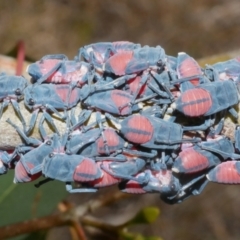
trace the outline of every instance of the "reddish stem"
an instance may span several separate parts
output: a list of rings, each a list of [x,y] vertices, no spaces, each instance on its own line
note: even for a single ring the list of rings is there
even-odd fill
[[[23,41],[21,39],[17,44],[17,59],[16,74],[18,76],[22,75],[23,71],[23,67],[25,56],[25,45]]]

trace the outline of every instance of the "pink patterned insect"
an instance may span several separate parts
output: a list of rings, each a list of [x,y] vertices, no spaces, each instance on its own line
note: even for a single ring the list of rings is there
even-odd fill
[[[39,84],[43,83],[68,84],[72,86],[72,88],[76,87],[81,87],[85,84],[91,82],[94,76],[93,67],[92,65],[85,62],[69,61],[65,55],[59,54],[54,55],[48,55],[44,56],[41,60],[36,62],[29,65],[27,69],[28,74],[32,77],[33,82],[37,82]]]

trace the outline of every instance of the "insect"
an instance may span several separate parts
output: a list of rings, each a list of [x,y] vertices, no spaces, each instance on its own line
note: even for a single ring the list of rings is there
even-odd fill
[[[168,121],[148,115],[142,114],[143,115],[137,114],[128,117],[119,122],[119,120],[106,113],[105,115],[115,126],[120,132],[126,140],[138,146],[144,147],[150,149],[157,149],[162,150],[162,155],[160,161],[163,169],[166,169],[167,158],[165,158],[165,153],[168,151],[175,151],[179,148],[181,143],[186,142],[198,142],[201,140],[197,138],[191,139],[183,139],[183,130],[181,125]]]
[[[128,141],[146,148],[157,149],[166,149],[175,150],[179,148],[180,144],[185,141],[190,142],[198,142],[200,139],[182,139],[183,134],[183,130],[181,125],[168,121],[158,118],[141,114],[137,114],[127,117],[120,122],[119,120],[107,113],[104,115],[114,124],[116,128],[120,130],[120,132]]]
[[[180,186],[179,180],[177,178],[173,176],[171,171],[170,170],[166,170],[152,171],[148,169],[143,172],[136,175],[136,178],[144,177],[145,179],[146,175],[149,175],[149,181],[146,183],[142,184],[136,181],[132,180],[125,182],[120,183],[119,186],[120,190],[127,193],[139,194],[150,193],[158,193],[169,196],[174,196],[179,192]]]
[[[104,71],[108,73],[113,73],[116,75],[120,76],[125,75],[142,72],[142,71],[150,69],[154,69],[156,70],[159,68],[163,68],[164,63],[166,58],[165,51],[159,46],[155,47],[155,48],[147,46],[144,46],[144,47],[136,49],[132,51],[123,51],[116,54],[109,58],[106,62],[104,66]]]
[[[120,52],[124,51],[137,49],[141,47],[141,45],[126,41],[119,41],[115,42],[101,42],[88,45],[85,46],[79,49],[78,56],[77,58],[79,62],[82,59],[90,63],[94,64],[94,67],[98,68],[101,72],[102,68],[102,65],[113,55]]]
[[[204,69],[206,76],[212,81],[221,80],[225,81],[224,80],[234,79],[232,80],[236,81],[239,79],[240,73],[240,62],[238,58],[234,58],[224,62],[219,62],[215,64],[211,65],[206,65],[205,69]]]
[[[186,80],[190,81],[194,86],[198,85],[203,77],[202,71],[199,65],[195,59],[191,57],[187,54],[183,52],[179,52],[181,53],[178,53],[177,62],[177,67],[176,71],[178,79],[185,82]]]
[[[104,154],[108,155],[111,153],[124,147],[125,141],[118,135],[114,129],[110,128],[106,128],[104,129],[102,125],[102,121],[106,121],[101,118],[100,112],[96,114],[96,121],[90,124],[86,127],[83,125],[89,117],[92,111],[87,110],[83,110],[79,116],[78,122],[76,124],[76,120],[72,110],[71,113],[71,120],[74,125],[71,129],[71,134],[69,134],[67,143],[66,144],[66,152],[69,154],[76,154],[76,153],[90,157],[96,156]],[[94,128],[97,124],[100,128]],[[74,130],[77,126],[79,129]]]
[[[66,182],[66,190],[72,193],[77,192],[94,192],[98,190],[95,187],[101,187],[97,185],[96,186],[96,182],[106,181],[105,177],[108,178],[110,177],[106,174],[110,174],[113,182],[109,182],[108,184],[112,185],[114,181],[114,183],[120,181],[113,178],[118,178],[122,175],[120,174],[122,169],[116,168],[119,175],[111,169],[111,173],[108,168],[115,168],[109,164],[106,168],[106,163],[97,164],[94,159],[79,155],[74,154],[72,155],[60,154],[56,154],[52,153],[45,157],[43,162],[43,166],[42,171],[45,177],[61,181]],[[90,188],[89,187],[85,188],[78,188],[72,189],[72,182],[83,183],[83,185],[87,184],[95,186]],[[130,172],[134,174],[136,170],[135,168],[129,169],[130,168],[125,169],[125,174],[128,169]],[[125,178],[130,179],[136,179],[128,175],[123,175],[124,179]]]
[[[11,162],[13,162],[16,155],[16,151],[11,152],[11,153],[4,151],[0,151],[0,175],[3,174],[5,174],[10,167],[11,169]]]
[[[238,161],[233,160],[231,161],[227,161],[222,163],[218,165],[214,168],[207,174],[207,178],[209,181],[214,182],[226,184],[240,184],[240,162]]]
[[[219,164],[224,160],[229,159],[227,158],[239,159],[240,155],[234,153],[234,148],[233,144],[229,139],[224,136],[219,136],[214,139],[208,139],[204,143],[204,141],[192,147],[185,148],[184,150],[180,152],[178,157],[175,160],[172,169],[174,172],[187,174],[192,173],[198,172],[206,169],[211,168]]]
[[[62,152],[63,150],[61,146],[63,146],[66,144],[67,136],[66,134],[61,137],[54,133],[52,137],[47,136],[44,130],[43,141],[29,137],[17,126],[8,119],[7,122],[13,126],[18,133],[24,140],[27,144],[27,146],[17,148],[16,153],[21,157],[16,164],[15,169],[15,174],[14,181],[15,183],[22,182],[27,182],[32,181],[41,176],[42,167],[42,163],[45,156],[46,156],[52,152]]]
[[[236,86],[233,81],[229,80],[224,81],[218,81],[210,83],[203,84],[190,89],[182,93],[180,97],[176,101],[176,109],[184,114],[184,115],[192,117],[208,116],[227,109],[235,116],[237,115],[236,111],[232,107],[239,102],[238,92]]]
[[[79,154],[85,156],[91,157],[104,156],[102,155],[109,156],[111,153],[111,159],[118,161],[116,156],[114,158],[112,154],[124,153],[125,154],[132,154],[135,156],[149,157],[153,157],[146,152],[142,152],[137,150],[132,150],[132,146],[127,142],[118,134],[116,130],[110,127],[103,127],[101,121],[106,121],[104,118],[103,120],[98,112],[97,115],[97,121],[90,124],[87,128],[83,128],[84,131],[78,130],[74,131],[69,135],[68,140],[66,144],[66,152],[69,154]],[[100,126],[98,128],[88,129],[95,126],[96,124]]]
[[[124,148],[125,140],[124,140],[117,134],[115,130],[111,128],[107,128],[103,130],[102,130],[98,128],[96,129],[92,129],[84,133],[78,133],[73,135],[72,134],[67,143],[66,148],[69,151],[67,152],[72,154],[72,153],[76,154],[77,153],[86,156],[93,157],[95,156],[109,154],[114,152],[120,149]],[[106,148],[107,145],[107,150]]]
[[[132,176],[137,174],[140,170],[142,170],[146,163],[145,160],[138,158],[133,160],[133,159],[125,162],[117,163],[116,160],[117,158],[117,161],[121,158],[117,157],[106,157],[106,159],[103,158],[105,157],[101,157],[101,161],[98,161],[96,164],[101,168],[102,172],[102,177],[91,182],[88,182],[87,185],[95,188],[99,188],[113,185],[120,182],[121,181],[127,179],[136,179]],[[135,181],[145,181],[145,179],[138,180],[138,179]],[[111,159],[112,161],[108,160]],[[122,159],[125,160],[125,158]]]
[[[52,153],[45,157],[43,163],[43,167],[42,171],[45,177],[61,181],[66,182],[66,190],[72,193],[77,192],[95,192],[98,190],[94,188],[82,188],[72,189],[71,182],[77,182],[82,183],[96,180],[102,177],[102,172],[100,168],[93,159],[89,158],[80,155],[76,155],[56,154]]]
[[[87,83],[91,82],[94,76],[93,69],[93,65],[83,62],[69,61],[65,55],[59,54],[54,55],[48,55],[44,56],[41,60],[36,62],[29,65],[27,69],[28,74],[32,77],[33,81],[39,84],[43,83],[43,82],[47,83],[68,84],[73,88],[76,86],[80,87]]]
[[[128,104],[131,103],[132,99],[132,95],[122,90],[114,89],[113,90],[109,90],[107,91],[103,90],[94,92],[85,99],[82,103],[83,107],[87,107],[89,109],[95,109],[101,111],[107,112],[112,114],[124,116],[125,115],[129,115],[133,113],[131,112],[139,111],[142,107],[142,105],[137,103],[132,106]],[[84,86],[80,91],[84,92]],[[83,99],[85,98],[81,97],[79,98]]]
[[[25,94],[24,99],[25,105],[31,110],[33,110],[28,130],[25,132],[30,133],[34,126],[36,121],[39,110],[43,110],[43,115],[40,121],[39,126],[41,132],[43,122],[45,119],[51,124],[55,131],[55,132],[59,134],[58,130],[55,125],[48,111],[50,111],[54,113],[62,119],[66,119],[66,115],[61,115],[58,110],[65,111],[73,107],[78,104],[79,98],[79,93],[80,89],[75,87],[72,91],[68,85],[62,84],[43,84],[39,85],[30,85],[25,89],[24,94]],[[68,100],[69,91],[71,91],[69,100]]]
[[[5,74],[0,74],[0,100],[3,101],[3,102],[0,109],[0,117],[1,119],[4,110],[8,105],[11,102],[15,111],[16,111],[21,122],[25,130],[26,126],[26,123],[20,110],[19,103],[17,102],[23,98],[24,89],[27,87],[27,81],[24,77],[18,76],[9,76]]]
[[[102,176],[99,178],[95,180],[87,182],[85,185],[89,187],[96,188],[100,188],[114,185],[120,182],[122,180],[119,178],[117,178],[107,172],[103,169],[101,169],[102,173]],[[98,167],[101,168],[101,166],[104,166],[105,169],[108,169],[111,162],[109,161],[104,161],[100,162],[97,162]]]
[[[104,171],[116,178],[119,178],[123,180],[129,179],[130,180],[134,180],[140,182],[147,182],[148,180],[148,175],[142,178],[143,177],[137,178],[131,176],[134,176],[142,170],[143,170],[148,161],[151,161],[157,155],[157,151],[153,150],[152,149],[151,153],[146,152],[142,152],[138,150],[126,149],[128,150],[123,150],[120,158],[118,156],[102,157],[96,157],[97,162],[98,161],[103,161],[101,160],[108,161],[114,161],[112,162],[108,162],[107,166],[103,164],[102,163],[101,167]]]

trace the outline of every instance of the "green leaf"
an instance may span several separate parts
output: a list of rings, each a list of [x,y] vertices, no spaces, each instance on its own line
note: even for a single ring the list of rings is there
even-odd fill
[[[148,237],[144,237],[144,240],[164,240],[160,237],[152,236]]]
[[[160,212],[159,208],[155,207],[146,207],[141,210],[130,220],[126,223],[125,222],[124,226],[136,224],[148,224],[154,222],[157,218],[159,216]]]
[[[0,226],[4,226],[10,224],[20,222],[31,219],[36,217],[40,217],[48,215],[52,213],[54,209],[56,209],[57,205],[67,194],[65,188],[65,184],[57,181],[53,181],[48,183],[44,185],[39,188],[34,187],[38,180],[32,183],[13,184],[13,179],[14,171],[10,171],[4,175],[0,175]],[[13,239],[20,239],[19,237]]]
[[[123,231],[119,234],[121,235],[121,239],[126,240],[144,240],[143,236],[142,235],[138,233],[134,233],[125,231]]]
[[[135,233],[126,231],[122,231],[121,233],[120,231],[121,239],[126,240],[163,240],[162,238],[154,236],[147,237],[142,235],[143,234],[138,233]]]
[[[45,240],[47,235],[47,231],[37,231],[39,232],[35,232],[28,235],[24,238],[22,239],[25,240],[34,240],[32,239],[37,240]]]

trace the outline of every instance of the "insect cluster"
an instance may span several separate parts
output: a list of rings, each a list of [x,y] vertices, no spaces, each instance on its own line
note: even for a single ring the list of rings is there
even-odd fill
[[[4,108],[11,102],[22,124],[22,128],[18,127],[9,119],[7,120],[23,139],[25,144],[19,146],[11,152],[1,151],[0,166],[0,173],[4,175],[10,167],[15,169],[14,183],[34,181],[42,175],[47,178],[35,185],[39,186],[49,180],[58,180],[66,183],[66,189],[70,192],[95,192],[100,188],[118,184],[120,191],[137,194],[146,193],[160,193],[161,199],[168,203],[178,203],[191,196],[200,194],[209,181],[231,184],[240,184],[240,128],[237,124],[234,142],[222,134],[222,130],[225,117],[228,112],[237,120],[238,115],[234,108],[239,103],[240,63],[239,58],[206,66],[203,70],[194,58],[182,52],[176,57],[166,55],[164,49],[159,46],[155,47],[143,46],[129,42],[106,42],[88,45],[81,48],[74,60],[69,60],[64,54],[48,55],[28,66],[27,71],[32,78],[32,84],[28,84],[23,77],[0,75],[0,94],[2,102],[0,117]],[[23,98],[26,106],[32,113],[30,122],[26,123],[17,102]],[[66,131],[61,135],[52,118],[53,112],[62,120],[66,122]],[[43,112],[38,126],[42,139],[36,139],[30,136],[31,132],[35,125],[39,111]],[[54,131],[51,136],[47,135],[43,125],[44,121],[48,122]],[[76,118],[75,110],[80,104],[82,110]],[[88,120],[93,113],[96,117],[90,124]]]

